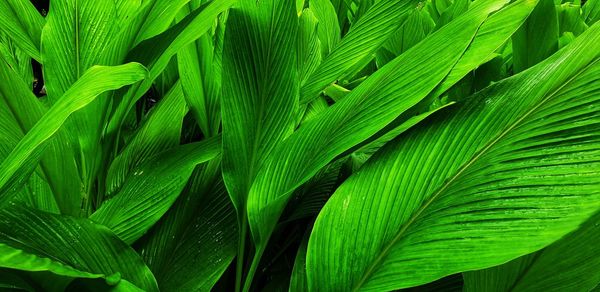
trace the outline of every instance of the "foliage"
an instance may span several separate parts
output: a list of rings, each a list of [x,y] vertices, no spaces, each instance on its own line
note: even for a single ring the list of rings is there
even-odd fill
[[[0,0],[0,288],[32,291],[460,291],[590,291],[600,289],[599,231],[600,207],[600,0],[537,0],[152,0],[52,1]]]

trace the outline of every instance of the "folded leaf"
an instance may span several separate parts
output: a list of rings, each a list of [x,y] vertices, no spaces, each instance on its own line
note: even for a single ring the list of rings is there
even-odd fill
[[[0,2],[0,31],[5,32],[17,45],[20,49],[39,62],[41,61],[40,50],[41,32],[46,20],[41,16],[31,2],[26,0],[6,0]]]
[[[86,219],[77,219],[70,217],[55,215],[14,205],[0,210],[0,266],[3,267],[28,271],[49,271],[62,276],[89,278],[104,278],[110,282],[116,283],[123,278],[148,291],[158,291],[153,275],[133,249],[121,241],[109,230],[103,226],[95,224]]]
[[[600,164],[596,158],[599,152],[600,106],[600,25],[596,25],[563,50],[535,68],[493,85],[468,99],[466,103],[428,121],[426,126],[414,128],[389,143],[371,158],[359,171],[340,186],[318,216],[308,246],[307,269],[310,287],[320,289],[389,290],[420,285],[450,274],[493,266],[542,248],[574,229],[600,208]]]

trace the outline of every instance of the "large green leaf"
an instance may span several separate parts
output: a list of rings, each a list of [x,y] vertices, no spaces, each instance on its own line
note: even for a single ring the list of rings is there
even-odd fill
[[[0,30],[6,33],[17,45],[20,49],[39,62],[41,61],[40,50],[41,32],[46,20],[37,11],[30,1],[26,0],[6,0],[0,2]]]
[[[257,172],[265,158],[279,142],[291,134],[295,125],[294,115],[298,106],[297,58],[296,54],[297,16],[293,3],[273,0],[263,1],[258,4],[252,0],[241,1],[239,9],[231,9],[228,19],[224,45],[223,70],[223,98],[222,102],[223,136],[223,173],[226,186],[238,212],[244,213],[249,189]]]
[[[110,228],[124,241],[131,244],[149,230],[167,211],[175,201],[185,186],[196,165],[212,159],[220,153],[220,136],[205,141],[178,146],[156,155],[133,170],[125,181],[121,189],[110,199],[103,204],[90,218]]]
[[[255,242],[263,244],[267,241],[275,225],[293,190],[305,182],[331,161],[349,149],[367,139],[384,128],[405,111],[419,103],[423,99],[443,80],[466,49],[480,26],[490,13],[501,8],[507,1],[482,1],[463,16],[438,31],[376,72],[340,101],[336,103],[318,116],[306,122],[291,136],[275,148],[264,163],[251,189],[248,206],[249,220]],[[448,37],[452,37],[455,41],[448,43]]]
[[[158,291],[154,277],[133,249],[118,239],[108,228],[94,223],[86,219],[77,219],[70,217],[55,215],[14,205],[0,210],[0,266],[3,267],[28,271],[48,271],[60,275],[72,277],[95,278],[101,277],[112,283],[118,282],[121,277],[148,291]]]
[[[454,273],[493,266],[542,248],[574,229],[600,207],[600,165],[597,158],[599,152],[600,56],[600,25],[596,25],[563,50],[535,68],[493,85],[470,98],[466,103],[428,121],[428,126],[415,128],[386,145],[336,191],[319,215],[309,242],[307,261],[308,276],[311,287],[327,290],[334,289],[388,290],[419,285]]]
[[[417,7],[417,1],[382,0],[373,5],[363,17],[351,27],[350,31],[344,37],[333,49],[331,53],[325,58],[323,62],[308,79],[302,86],[301,93],[301,102],[306,103],[311,101],[317,97],[320,92],[354,67],[359,66],[377,50],[402,24],[406,14]]]
[[[42,154],[42,148],[47,140],[51,138],[61,127],[71,114],[91,103],[96,97],[104,92],[117,89],[141,80],[145,77],[147,72],[144,67],[136,63],[130,63],[123,65],[110,67],[100,66],[95,66],[86,71],[83,75],[42,117],[27,133],[7,158],[0,165],[0,203],[5,203],[14,193],[7,193],[7,190],[21,183],[24,178],[33,171]]]
[[[494,291],[589,291],[600,284],[600,246],[598,242],[600,238],[600,213],[592,217],[578,229],[539,252],[522,257],[500,266],[478,271],[464,273],[465,285],[465,291],[479,291],[483,292]]]
[[[49,103],[54,105],[63,95],[84,73],[87,69],[95,65],[116,65],[121,63],[120,56],[121,49],[117,43],[121,29],[117,3],[111,0],[101,5],[90,1],[68,0],[52,0],[47,19],[47,23],[43,30],[42,39],[43,74]],[[83,185],[82,192],[85,197],[92,193],[93,184],[102,160],[101,151],[104,144],[100,143],[111,100],[107,92],[106,96],[93,101],[74,115],[67,123],[67,128],[71,131],[76,145],[78,166]],[[88,209],[90,204],[86,202],[83,208]]]
[[[237,211],[240,224],[240,246],[244,247],[247,230],[246,211],[249,190],[260,167],[275,146],[292,133],[296,124],[295,115],[297,111],[299,90],[297,52],[298,19],[294,1],[269,0],[258,2],[251,0],[242,0],[239,8],[230,10],[225,34],[223,54],[222,107],[223,141],[223,178],[229,194]],[[240,252],[238,256],[238,278],[235,284],[240,285],[244,255]],[[251,269],[246,284],[250,285],[257,262]],[[263,246],[257,248],[257,253],[261,253]]]

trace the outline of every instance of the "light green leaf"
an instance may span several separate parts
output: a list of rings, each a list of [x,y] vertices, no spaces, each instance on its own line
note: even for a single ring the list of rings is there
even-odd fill
[[[158,154],[133,170],[124,183],[122,187],[112,198],[108,200],[94,213],[89,217],[93,220],[108,227],[124,241],[130,244],[146,233],[167,211],[175,201],[185,186],[196,165],[212,159],[220,153],[220,136],[205,141],[178,146]]]
[[[326,56],[332,52],[341,38],[341,33],[335,9],[330,0],[310,0],[309,8],[318,21],[317,32],[321,45],[322,56]]]
[[[600,0],[588,0],[583,6],[582,11],[583,9],[583,17],[585,18],[585,22],[590,26],[600,19]]]
[[[598,106],[600,102],[600,24],[589,30],[566,48],[535,68],[493,85],[470,98],[462,105],[435,117],[426,126],[415,128],[389,143],[371,158],[359,171],[340,186],[318,216],[308,247],[307,268],[310,287],[319,289],[390,290],[420,285],[453,273],[490,267],[542,248],[574,229],[600,208],[600,165],[596,158],[600,150],[598,141],[600,125]]]
[[[149,6],[144,12],[143,16],[145,20],[140,28],[138,33],[134,42],[134,46],[163,32],[169,28],[174,20],[178,12],[184,5],[191,0],[178,0],[172,1],[152,0],[149,2]]]
[[[0,2],[0,31],[5,32],[17,45],[20,49],[39,62],[41,61],[40,50],[41,32],[46,20],[41,16],[31,2],[27,0],[5,0]]]
[[[600,246],[598,242],[600,238],[600,214],[596,214],[579,228],[541,251],[522,257],[500,266],[478,271],[464,273],[465,285],[465,292],[518,291],[590,291],[600,283]]]
[[[18,206],[13,206],[0,210],[0,266],[3,267],[28,271],[49,271],[55,274],[72,277],[95,278],[101,277],[111,282],[116,283],[123,278],[148,291],[158,291],[153,275],[133,249],[121,241],[106,227],[95,224],[88,220],[56,215]]]
[[[300,99],[302,104],[310,102],[318,96],[321,91],[334,82],[348,71],[362,64],[367,57],[374,54],[379,47],[401,26],[407,13],[413,10],[417,5],[417,1],[381,0],[371,7],[365,15],[351,27],[350,31],[345,35],[339,43],[320,65],[306,82],[302,84]]]
[[[506,0],[481,2],[462,17],[441,29],[373,74],[344,98],[317,117],[303,124],[300,129],[275,148],[264,163],[251,189],[248,204],[248,217],[255,242],[267,242],[274,227],[293,190],[305,182],[331,161],[348,150],[371,137],[393,121],[402,113],[420,102],[442,81],[465,50],[481,24],[487,17],[489,13],[501,8]],[[454,41],[450,43],[446,41],[451,35]]]
[[[314,71],[320,63],[322,59],[321,52],[321,44],[317,33],[318,21],[311,9],[305,9],[299,19],[298,40],[298,62],[299,80],[302,82],[306,81],[307,79]]]
[[[97,96],[104,92],[117,89],[141,80],[146,76],[146,69],[136,62],[123,65],[110,67],[100,66],[95,66],[86,71],[83,75],[42,117],[27,133],[7,158],[0,165],[0,202],[5,203],[11,196],[5,192],[15,183],[27,173],[31,172],[41,157],[41,148],[61,127],[71,114],[91,103]]]

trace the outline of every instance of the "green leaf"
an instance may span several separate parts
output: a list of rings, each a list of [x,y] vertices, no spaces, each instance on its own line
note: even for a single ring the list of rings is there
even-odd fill
[[[320,63],[322,59],[321,53],[321,44],[317,33],[318,21],[311,9],[305,9],[299,19],[298,40],[298,62],[299,80],[302,82],[306,81],[307,79],[314,71]]]
[[[61,127],[71,114],[91,103],[97,96],[104,92],[117,89],[141,80],[146,76],[146,69],[136,62],[123,65],[110,67],[100,66],[95,66],[86,71],[83,75],[44,115],[27,133],[7,158],[0,165],[0,203],[4,203],[12,196],[6,191],[26,175],[31,172],[41,157],[41,148]]]
[[[158,291],[153,275],[133,249],[121,241],[106,227],[95,224],[88,220],[56,215],[17,206],[13,206],[0,210],[0,266],[15,269],[30,271],[49,271],[55,274],[72,277],[95,278],[103,277],[108,281],[115,283],[123,278],[148,291]]]
[[[559,33],[562,37],[566,32],[570,32],[574,34],[574,36],[578,36],[586,30],[588,26],[584,21],[584,19],[581,14],[581,9],[580,5],[575,5],[571,3],[566,3],[557,7],[557,10],[559,22]]]
[[[177,57],[178,68],[185,98],[200,128],[205,135],[211,137],[215,135],[219,132],[220,120],[220,87],[221,77],[220,72],[222,49],[222,35],[224,31],[224,24],[220,17],[214,37],[211,33],[204,34],[193,43],[182,49],[178,52]],[[199,6],[190,4],[182,9],[182,12],[188,13]]]
[[[160,1],[162,0],[151,0],[149,3],[143,16],[145,20],[141,26],[134,42],[134,46],[163,32],[169,28],[174,20],[179,10],[191,0]]]
[[[122,187],[112,198],[108,200],[94,213],[89,217],[93,220],[108,227],[124,241],[130,244],[147,232],[167,211],[175,201],[185,186],[196,165],[212,159],[220,153],[220,136],[205,141],[178,146],[158,154],[133,170],[124,183]]]
[[[330,0],[311,0],[309,8],[318,21],[317,32],[321,45],[322,56],[326,56],[332,52],[341,38],[341,33],[335,9]]]
[[[44,175],[54,194],[56,200],[63,214],[76,215],[80,214],[81,199],[79,195],[81,186],[73,149],[68,145],[72,144],[67,131],[63,128],[56,133],[54,138],[49,141],[40,163]],[[4,102],[18,125],[14,130],[20,129],[21,136],[32,129],[48,110],[37,98],[32,92],[29,84],[20,77],[12,63],[0,55],[0,80],[5,80],[0,83],[0,97]],[[70,177],[71,179],[65,181],[62,177]]]
[[[221,181],[202,196],[203,200],[200,207],[195,211],[196,216],[188,222],[183,234],[178,239],[177,247],[168,254],[168,258],[161,268],[158,279],[161,289],[165,291],[209,291],[229,266],[237,253],[238,235],[236,213],[222,181]]]
[[[493,266],[542,248],[574,229],[600,208],[600,171],[596,157],[600,150],[598,141],[600,88],[600,25],[591,28],[569,46],[535,68],[493,85],[468,99],[465,103],[431,119],[426,126],[414,128],[389,143],[371,158],[359,171],[340,186],[318,216],[309,243],[307,259],[308,276],[311,287],[321,289],[390,290],[420,285],[450,274]]]
[[[600,284],[600,257],[596,256],[600,253],[600,245],[597,244],[600,239],[600,214],[596,214],[579,228],[541,251],[522,257],[500,266],[478,271],[464,273],[465,283],[465,291],[570,291],[589,291]]]
[[[307,81],[302,84],[300,99],[302,104],[310,102],[318,96],[321,91],[334,82],[348,71],[357,66],[364,65],[364,60],[375,53],[378,48],[382,46],[387,39],[402,25],[405,15],[417,6],[417,1],[381,0],[371,7],[361,19],[353,25],[350,30],[324,60]]]
[[[513,2],[505,8],[492,15],[484,22],[474,38],[472,43],[441,85],[436,90],[433,96],[439,96],[458,82],[470,72],[478,67],[494,58],[496,56],[495,52],[510,39],[528,18],[536,6],[538,0],[519,0]]]
[[[553,0],[540,0],[528,19],[519,29],[512,38],[513,56],[513,70],[516,74],[540,62],[558,50],[559,29],[557,12]]]
[[[291,277],[290,281],[289,292],[299,292],[308,291],[308,287],[306,275],[306,255],[309,236],[308,238],[309,233],[308,231],[302,240],[297,253],[294,263]]]
[[[138,241],[138,248],[144,259],[155,273],[161,289],[166,291],[195,290],[205,291],[210,289],[230,264],[237,251],[238,231],[235,210],[222,181],[220,159],[214,159],[207,163],[198,166],[187,185],[186,189],[169,210],[145,237]]]
[[[239,9],[232,9],[229,15],[224,45],[222,118],[223,122],[223,174],[225,183],[238,212],[244,213],[248,192],[256,174],[265,158],[277,144],[291,134],[295,125],[294,115],[298,106],[297,58],[296,54],[297,28],[297,16],[292,2],[271,0],[263,1],[258,4],[253,0],[241,1]]]
[[[489,13],[501,8],[507,1],[487,1],[481,5],[476,5],[466,14],[438,31],[376,72],[340,101],[336,103],[318,116],[308,121],[297,131],[277,147],[263,164],[251,189],[248,204],[248,217],[255,242],[266,242],[275,225],[293,190],[305,182],[331,161],[349,149],[368,139],[393,121],[402,113],[420,102],[442,81],[465,50],[481,24]],[[451,36],[455,41],[450,43],[446,40]]]
[[[17,274],[14,270],[6,269],[0,269],[0,289],[5,289],[9,291],[15,291],[13,290],[21,291],[35,292],[34,288],[24,279]]]
[[[162,33],[156,36],[142,42],[129,52],[128,59],[138,61],[146,66],[149,70],[149,77],[139,85],[130,88],[116,108],[115,112],[111,118],[107,131],[109,135],[114,135],[120,128],[126,115],[134,105],[152,85],[155,80],[165,69],[174,55],[200,37],[210,29],[218,15],[225,11],[238,1],[236,0],[221,0],[217,1],[212,1],[199,7],[182,20]]]
[[[161,152],[179,145],[183,119],[188,110],[187,109],[183,95],[181,84],[178,82],[167,94],[148,114],[146,119],[123,150],[112,162],[108,171],[106,179],[106,192],[110,198],[123,184],[128,175],[136,168],[155,155]]]
[[[409,15],[406,21],[384,45],[384,47],[393,53],[397,56],[406,51],[429,35],[435,29],[435,24],[427,12],[421,9],[417,9]]]
[[[39,62],[41,61],[40,50],[41,32],[46,20],[41,16],[31,2],[27,0],[6,0],[0,2],[0,31],[5,32],[16,44],[20,49]]]
[[[127,43],[120,38],[121,22],[115,1],[109,1],[102,6],[89,1],[69,0],[53,0],[47,19],[47,23],[43,30],[42,41],[43,75],[49,104],[55,104],[64,94],[84,73],[88,69],[95,65],[114,65],[121,64],[122,48],[118,45]],[[105,144],[101,142],[104,126],[112,99],[108,96],[96,99],[84,108],[74,114],[67,124],[76,146],[77,164],[83,185],[81,191],[84,197],[88,197],[94,186],[94,180],[99,170],[102,159],[102,148]],[[90,209],[89,203],[85,201],[84,209]]]
[[[589,0],[587,1],[586,1],[582,9],[583,11],[583,15],[587,24],[591,26],[593,24],[597,21],[600,20],[600,0]]]

